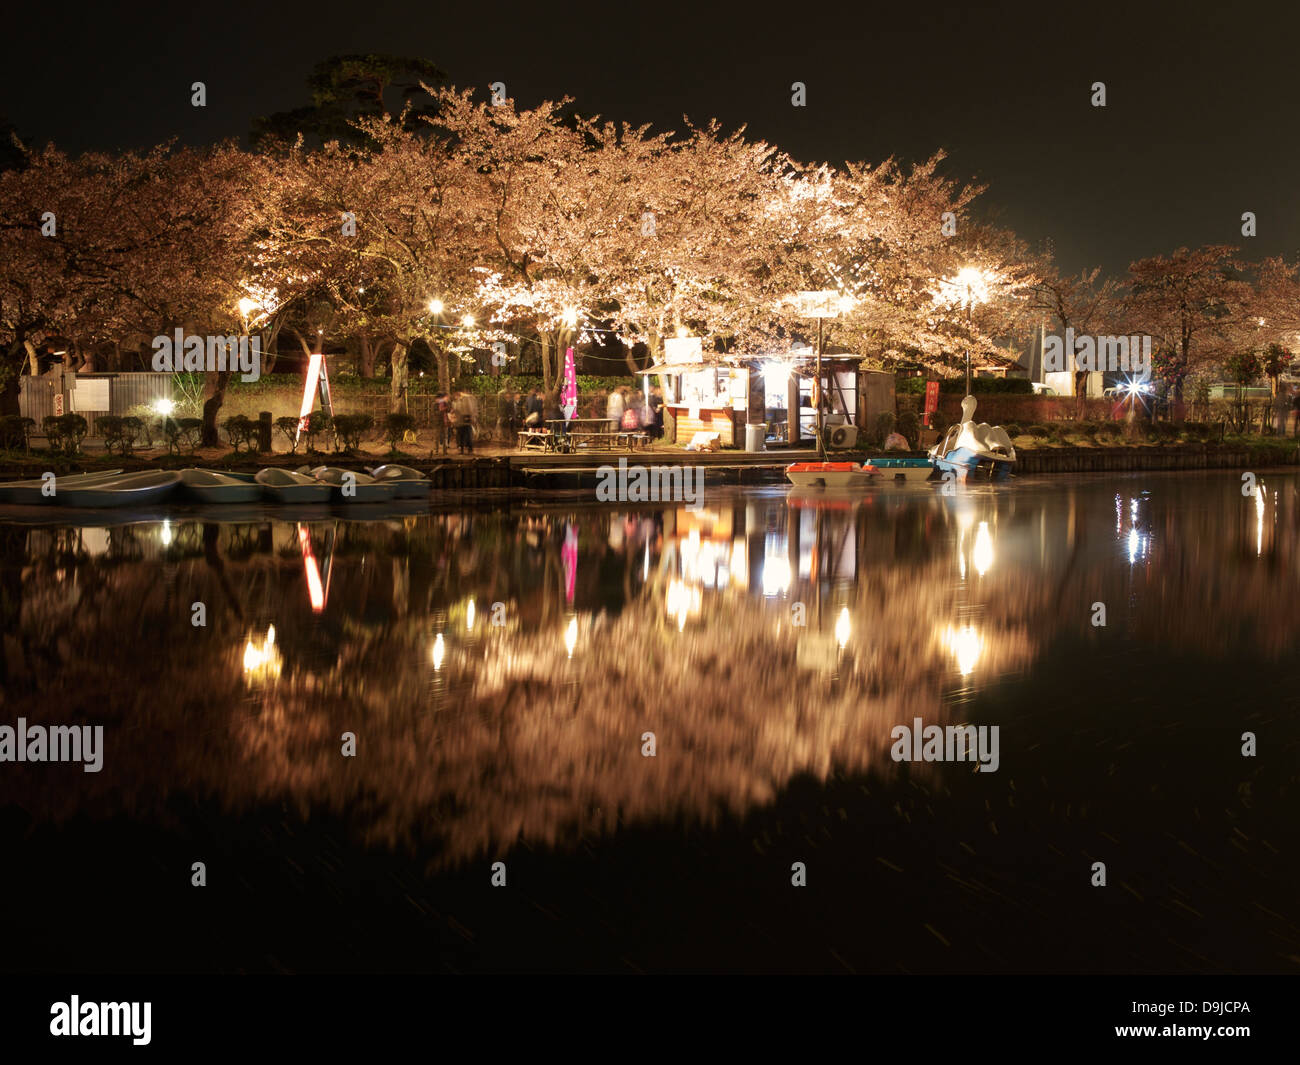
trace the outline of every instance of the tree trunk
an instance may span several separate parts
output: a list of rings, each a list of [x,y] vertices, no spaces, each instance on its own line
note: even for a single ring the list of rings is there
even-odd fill
[[[232,371],[223,371],[205,372],[203,389],[204,399],[202,411],[201,447],[215,447],[221,445],[217,427],[217,417],[223,404],[226,390]]]
[[[394,344],[391,357],[390,400],[390,413],[408,413],[407,395],[409,379],[409,345],[400,340]]]
[[[548,394],[552,388],[553,378],[551,353],[552,347],[552,336],[548,333],[540,333],[539,338],[541,347],[542,375],[543,393]]]
[[[378,354],[378,346],[374,344],[368,335],[363,334],[359,336],[360,356],[360,377],[368,379],[373,379],[375,375],[375,370]]]
[[[18,416],[20,412],[19,395],[21,370],[27,355],[22,339],[15,341],[8,350],[4,363],[0,368],[0,416]]]
[[[450,391],[450,374],[448,362],[448,354],[444,346],[441,342],[434,348],[437,370],[439,389],[444,393]]]

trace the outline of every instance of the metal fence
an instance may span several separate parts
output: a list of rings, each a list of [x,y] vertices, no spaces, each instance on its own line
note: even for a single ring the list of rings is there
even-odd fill
[[[71,392],[80,381],[105,380],[109,382],[109,409],[101,411],[76,411],[86,418],[88,426],[87,436],[94,437],[100,435],[96,430],[96,419],[105,415],[125,415],[138,407],[151,407],[158,399],[172,399],[174,378],[169,373],[129,372],[128,373],[54,374],[35,377],[24,375],[20,378],[19,403],[21,415],[33,419],[39,436],[44,418],[55,414],[55,397],[63,388],[65,398],[64,413],[74,413]]]

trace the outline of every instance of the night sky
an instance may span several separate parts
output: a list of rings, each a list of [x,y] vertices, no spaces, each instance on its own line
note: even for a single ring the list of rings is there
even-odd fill
[[[174,135],[191,144],[247,135],[251,117],[306,104],[305,78],[315,62],[332,54],[370,51],[426,57],[447,71],[454,85],[479,87],[500,79],[521,107],[568,94],[582,112],[676,130],[682,115],[739,126],[807,161],[922,159],[940,147],[949,151],[948,174],[989,185],[982,203],[1031,244],[1050,238],[1067,270],[1096,265],[1118,274],[1135,258],[1210,242],[1239,243],[1248,257],[1295,253],[1300,240],[1296,190],[1299,153],[1291,119],[1299,93],[1296,8],[1181,4],[1147,12],[1137,5],[992,3],[944,7],[789,3],[766,5],[400,3],[373,0],[364,4],[137,4],[123,10],[109,5],[66,12],[36,4],[10,14],[0,111],[26,137],[75,150],[147,146]],[[199,79],[209,87],[207,109],[191,108],[189,85]],[[1241,213],[1256,212],[1259,236],[1241,238]],[[791,82],[806,82],[808,106],[791,106]],[[1107,107],[1090,106],[1091,84],[1106,82]]]

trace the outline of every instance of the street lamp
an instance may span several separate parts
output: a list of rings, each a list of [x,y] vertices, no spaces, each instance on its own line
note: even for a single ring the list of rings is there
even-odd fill
[[[443,301],[435,298],[429,301],[429,308],[430,312],[435,315],[440,315],[444,309]]]
[[[815,429],[819,459],[825,462],[826,456],[823,435],[822,413],[823,393],[822,371],[823,321],[827,318],[836,318],[845,310],[850,309],[852,301],[836,290],[819,290],[815,291],[799,291],[798,296],[801,316],[815,318],[818,324],[816,352],[816,389],[817,393]]]
[[[971,337],[973,304],[988,302],[988,275],[983,271],[974,267],[966,267],[959,271],[955,278],[945,282],[945,286],[958,305],[964,304],[966,308],[967,330],[968,334],[966,358],[966,396],[971,395]]]

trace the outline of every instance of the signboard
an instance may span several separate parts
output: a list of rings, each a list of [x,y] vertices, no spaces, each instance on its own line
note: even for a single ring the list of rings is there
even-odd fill
[[[682,364],[699,363],[702,359],[702,341],[700,337],[679,337],[664,339],[664,361],[669,364]]]
[[[53,400],[53,412],[55,417],[62,417],[64,414],[64,394],[60,391],[54,393]]]
[[[80,379],[75,382],[71,397],[72,410],[90,412],[110,410],[110,381],[106,379]]]
[[[799,316],[806,318],[835,318],[839,316],[841,295],[837,290],[820,290],[816,291],[802,291],[797,294],[796,301]]]
[[[939,382],[935,380],[927,382],[926,386],[924,410],[924,424],[928,427],[931,423],[931,417],[933,413],[937,411],[939,394]]]

